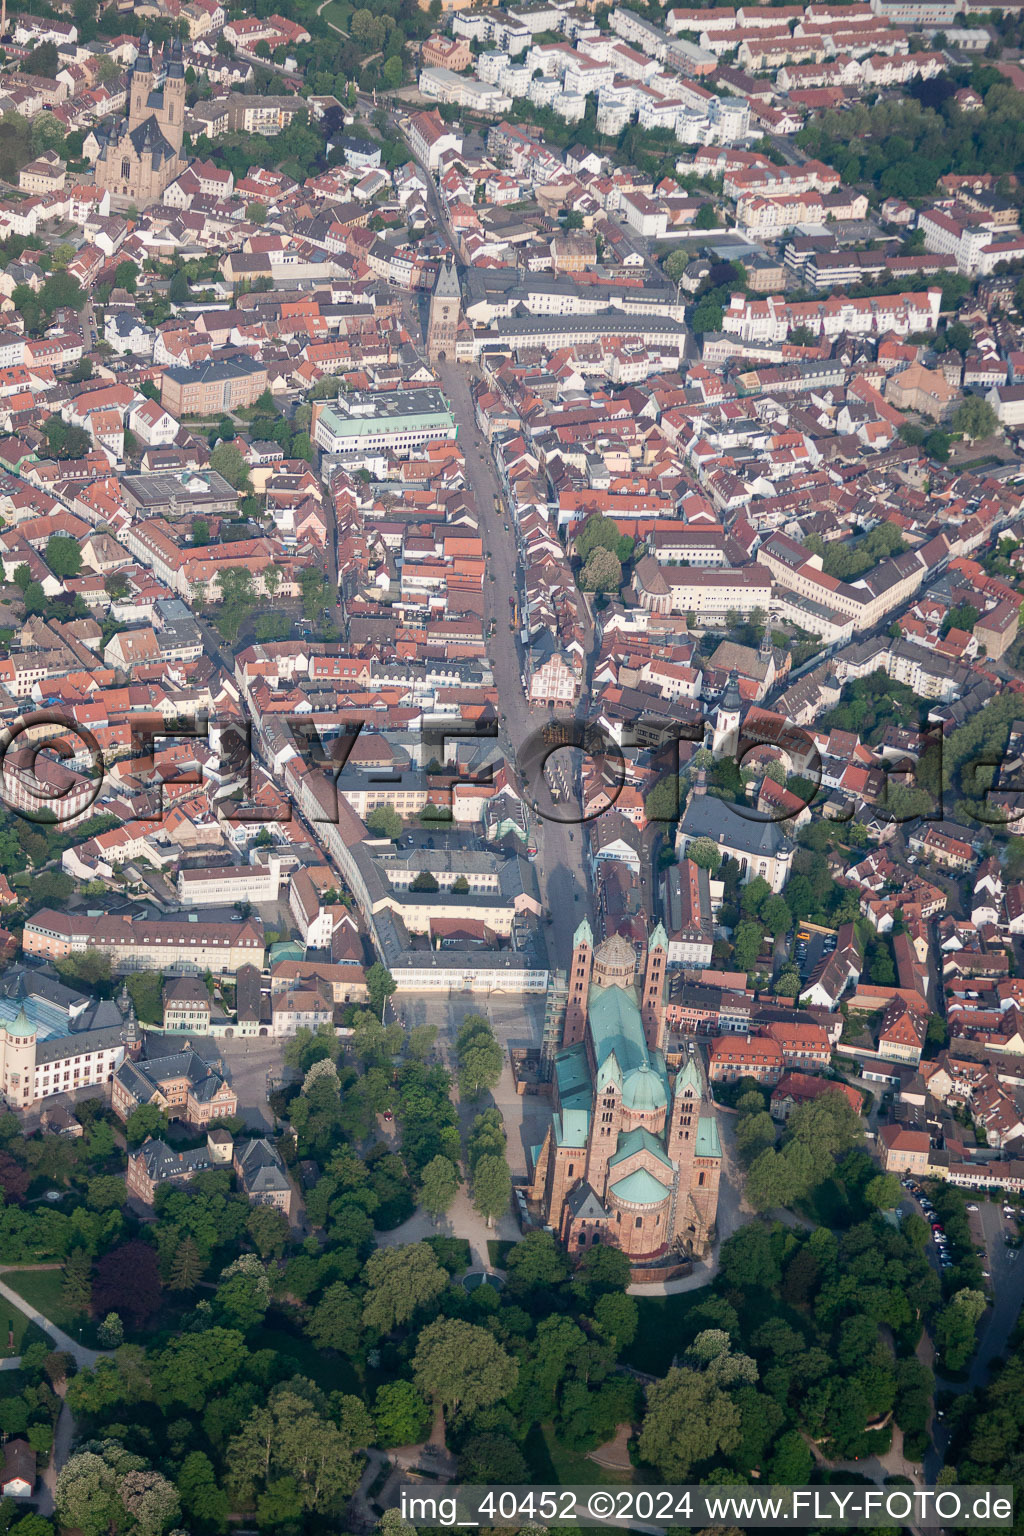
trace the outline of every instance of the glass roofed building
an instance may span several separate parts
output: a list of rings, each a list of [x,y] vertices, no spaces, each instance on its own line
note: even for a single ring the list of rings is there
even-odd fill
[[[97,1001],[38,970],[14,967],[0,978],[0,1103],[23,1110],[50,1096],[110,1082],[126,1053],[138,1047],[138,1025],[126,992],[120,1002]]]
[[[554,1058],[554,1110],[544,1142],[532,1149],[530,1200],[574,1255],[602,1242],[622,1248],[637,1265],[703,1254],[714,1234],[721,1160],[718,1130],[700,1057],[691,1049],[671,1076],[665,1059],[663,998],[668,940],[660,923],[651,933],[640,987],[634,949],[622,936],[614,935],[595,948],[591,928],[585,920],[575,934],[562,1048]]]

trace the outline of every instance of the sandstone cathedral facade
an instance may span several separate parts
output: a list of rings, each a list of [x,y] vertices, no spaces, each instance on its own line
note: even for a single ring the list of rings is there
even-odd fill
[[[592,931],[585,920],[575,933],[562,1047],[554,1059],[554,1111],[542,1145],[533,1149],[529,1201],[575,1257],[601,1242],[621,1248],[635,1265],[666,1265],[705,1253],[714,1235],[722,1157],[717,1125],[700,1057],[691,1046],[671,1073],[665,1058],[664,994],[668,951],[667,939],[661,923],[651,932],[641,978],[633,946],[616,934],[595,948]]]
[[[128,84],[128,117],[117,122],[103,143],[95,168],[96,183],[121,202],[143,206],[159,199],[170,182],[184,169],[185,163],[181,155],[187,94],[180,41],[171,44],[158,71],[150,54],[149,37],[143,36]]]

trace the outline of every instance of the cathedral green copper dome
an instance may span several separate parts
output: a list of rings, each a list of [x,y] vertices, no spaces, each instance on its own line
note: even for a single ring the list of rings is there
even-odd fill
[[[644,1061],[638,1068],[626,1074],[623,1084],[623,1104],[625,1108],[641,1112],[663,1108],[667,1103],[667,1094],[660,1074]]]

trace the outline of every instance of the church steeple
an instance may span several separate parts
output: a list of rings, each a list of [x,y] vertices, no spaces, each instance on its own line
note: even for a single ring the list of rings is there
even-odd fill
[[[733,669],[730,673],[726,687],[716,708],[711,745],[711,750],[716,758],[735,753],[738,743],[740,718],[742,703],[738,685],[737,671]]]

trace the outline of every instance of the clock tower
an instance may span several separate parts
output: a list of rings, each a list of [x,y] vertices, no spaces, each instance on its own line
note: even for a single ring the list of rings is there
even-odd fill
[[[456,336],[460,317],[461,301],[460,286],[454,262],[445,261],[440,270],[431,299],[427,335],[427,352],[430,363],[455,359]]]

